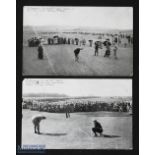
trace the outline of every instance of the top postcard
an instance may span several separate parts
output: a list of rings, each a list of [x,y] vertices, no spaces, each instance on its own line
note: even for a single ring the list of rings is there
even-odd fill
[[[23,6],[23,60],[22,71],[24,76],[69,76],[100,76],[104,77],[109,76],[115,77],[120,76],[133,76],[133,7],[75,7],[37,6]]]

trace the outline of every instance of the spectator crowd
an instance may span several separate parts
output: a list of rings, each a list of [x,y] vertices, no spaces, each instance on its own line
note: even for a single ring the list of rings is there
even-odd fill
[[[107,111],[124,112],[130,112],[132,109],[132,102],[130,101],[125,101],[109,102],[109,103],[102,101],[81,100],[70,100],[55,102],[44,101],[30,100],[24,100],[22,104],[22,108],[25,109],[35,110],[40,111],[56,113],[62,113],[66,111],[66,106],[70,113],[71,112],[88,112],[103,111]]]

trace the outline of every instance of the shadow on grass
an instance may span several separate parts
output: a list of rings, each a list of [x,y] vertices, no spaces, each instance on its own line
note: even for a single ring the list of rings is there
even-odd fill
[[[64,136],[68,134],[66,133],[40,133],[40,135],[51,136]]]
[[[111,138],[118,138],[122,136],[114,135],[109,135],[105,134],[100,137]]]

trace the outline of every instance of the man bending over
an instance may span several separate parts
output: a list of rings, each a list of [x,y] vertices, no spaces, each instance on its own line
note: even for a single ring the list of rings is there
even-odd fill
[[[40,124],[41,120],[46,119],[46,117],[44,116],[35,116],[32,118],[32,122],[34,126],[34,133],[40,134]]]
[[[83,50],[83,48],[76,48],[74,51],[75,57],[75,61],[77,61],[78,63],[79,57],[80,50]]]

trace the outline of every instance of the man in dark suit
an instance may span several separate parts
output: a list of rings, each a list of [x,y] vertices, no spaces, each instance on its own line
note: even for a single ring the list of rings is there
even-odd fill
[[[101,136],[103,131],[101,124],[96,120],[94,120],[94,128],[93,126],[92,130],[96,137],[97,135],[98,132]]]
[[[40,43],[38,47],[38,59],[43,59],[44,57],[44,49],[41,43]]]
[[[34,126],[34,133],[40,134],[40,124],[41,120],[46,119],[46,117],[44,116],[33,116],[32,121],[32,122]]]

